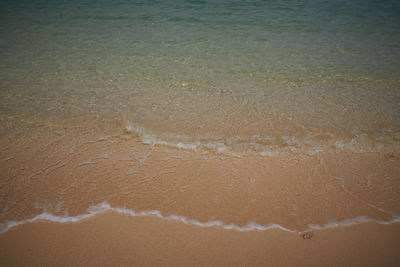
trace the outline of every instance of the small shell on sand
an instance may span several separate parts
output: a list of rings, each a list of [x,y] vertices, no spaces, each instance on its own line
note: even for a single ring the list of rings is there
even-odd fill
[[[307,232],[303,234],[302,237],[303,239],[307,240],[312,238],[313,236],[314,235],[310,232]]]

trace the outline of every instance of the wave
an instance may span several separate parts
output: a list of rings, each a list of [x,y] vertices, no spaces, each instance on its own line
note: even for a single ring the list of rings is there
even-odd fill
[[[154,216],[158,218],[172,220],[201,227],[218,227],[226,230],[247,231],[263,231],[271,229],[277,229],[288,232],[300,234],[311,230],[347,226],[361,223],[370,222],[381,224],[385,224],[400,223],[400,216],[394,216],[388,221],[377,220],[367,216],[361,216],[341,221],[331,221],[324,225],[309,224],[307,229],[300,231],[293,230],[280,225],[272,223],[265,225],[261,225],[255,222],[248,222],[246,226],[239,226],[235,224],[225,224],[221,221],[217,220],[202,222],[178,215],[170,215],[164,216],[160,211],[154,210],[137,212],[133,210],[119,207],[112,207],[108,202],[102,202],[87,209],[88,213],[74,216],[70,216],[66,215],[62,216],[44,212],[32,218],[19,221],[8,221],[0,224],[0,234],[6,232],[12,228],[24,224],[42,220],[60,223],[77,222],[96,216],[107,211],[111,211],[132,216]]]
[[[225,137],[209,135],[196,137],[172,133],[156,134],[151,131],[139,125],[128,122],[125,128],[128,133],[132,133],[138,136],[143,143],[153,146],[158,145],[168,146],[180,149],[196,151],[199,150],[211,150],[218,153],[227,154],[239,157],[245,155],[271,156],[272,157],[280,154],[301,153],[312,155],[325,151],[346,151],[359,153],[364,152],[399,152],[400,148],[399,144],[400,137],[392,133],[392,131],[387,129],[380,130],[378,134],[359,134],[348,140],[341,139],[337,139],[332,142],[321,143],[310,139],[303,139],[293,136],[266,136],[254,135],[250,137],[237,136]]]

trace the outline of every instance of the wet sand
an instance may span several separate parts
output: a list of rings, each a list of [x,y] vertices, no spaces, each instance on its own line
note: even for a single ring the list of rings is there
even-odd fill
[[[0,236],[0,260],[3,266],[199,266],[398,266],[400,262],[400,223],[385,225],[370,223],[312,231],[312,239],[306,239],[300,234],[274,229],[263,231],[246,231],[226,230],[216,227],[200,227],[166,219],[162,219],[151,216],[132,216],[109,212],[75,223],[55,223],[44,221],[25,224],[12,229]]]
[[[1,146],[0,170],[3,177],[0,192],[2,197],[0,230],[5,232],[0,235],[0,262],[7,266],[25,265],[48,266],[136,265],[141,266],[252,266],[397,266],[400,262],[400,223],[378,224],[371,221],[389,222],[398,221],[400,192],[400,158],[397,152],[369,152],[357,153],[345,149],[337,151],[332,150],[313,154],[301,153],[283,153],[272,157],[249,154],[241,156],[217,152],[210,149],[191,150],[156,144],[147,144],[137,135],[123,130],[121,125],[107,128],[69,127],[48,125],[37,129],[12,126],[14,131]],[[57,223],[42,221],[24,224],[6,231],[9,221],[23,221],[45,213],[65,218],[91,213],[90,207],[106,202],[110,207],[130,209],[138,213],[155,210],[163,216],[131,216],[109,211],[76,223]],[[325,228],[312,230],[312,239],[303,239],[303,233],[314,227]],[[292,232],[277,229],[257,230],[267,228],[271,224],[276,224]],[[200,227],[212,221],[221,226]],[[191,220],[194,224],[182,223],[182,219]],[[250,228],[252,231],[236,231]],[[175,215],[177,219],[167,218]]]
[[[107,201],[112,207],[123,207],[137,211],[159,210],[164,216],[179,215],[204,223],[215,220],[221,221],[225,224],[234,224],[242,227],[252,222],[262,225],[277,224],[292,230],[302,231],[307,229],[310,224],[323,226],[332,222],[340,222],[364,216],[381,221],[391,221],[400,211],[399,203],[400,195],[399,187],[400,159],[398,154],[382,153],[323,152],[312,155],[301,153],[277,155],[273,157],[248,155],[240,157],[207,150],[193,151],[158,145],[145,144],[136,136],[119,132],[85,133],[81,130],[61,129],[43,129],[36,135],[29,133],[18,138],[2,151],[0,165],[3,181],[1,190],[3,197],[1,222],[26,220],[44,212],[53,214],[74,216],[87,213],[87,208]]]

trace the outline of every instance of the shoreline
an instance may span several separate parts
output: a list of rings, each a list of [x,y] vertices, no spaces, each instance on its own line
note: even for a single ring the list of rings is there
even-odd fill
[[[0,261],[7,266],[21,266],[55,265],[59,266],[84,265],[88,266],[101,265],[140,265],[153,266],[157,265],[174,266],[259,266],[264,265],[297,266],[394,266],[400,262],[400,223],[384,225],[370,222],[319,230],[314,228],[307,240],[300,234],[287,232],[277,229],[246,231],[241,231],[222,229],[214,226],[200,227],[169,219],[163,219],[152,216],[131,216],[110,211],[92,217],[75,223],[57,223],[45,221],[38,221],[18,226],[0,235]]]
[[[338,227],[346,227],[366,223],[372,223],[380,225],[387,225],[400,223],[400,216],[394,216],[387,221],[382,221],[366,216],[360,216],[353,218],[346,219],[342,221],[330,221],[323,225],[309,224],[307,229],[301,230],[290,229],[278,224],[272,222],[266,225],[261,225],[255,222],[249,222],[243,226],[239,226],[233,223],[226,224],[219,220],[213,220],[202,222],[180,215],[176,215],[172,214],[168,215],[163,215],[159,210],[150,210],[137,212],[133,210],[119,207],[111,207],[109,203],[104,202],[92,206],[87,209],[89,213],[81,214],[73,216],[63,215],[56,215],[46,212],[36,215],[35,217],[19,221],[7,221],[0,224],[0,235],[5,233],[14,228],[26,224],[39,222],[60,223],[78,223],[100,215],[109,213],[110,212],[133,217],[141,217],[148,216],[164,220],[168,220],[195,226],[200,227],[213,227],[225,230],[232,230],[240,232],[259,231],[266,231],[276,229],[286,232],[301,234],[316,230],[325,230]]]
[[[290,154],[282,154],[272,157],[250,156],[238,157],[217,153],[211,150],[190,151],[161,145],[144,143],[138,135],[115,130],[84,132],[80,129],[65,129],[59,132],[55,129],[47,128],[35,133],[27,132],[11,141],[3,150],[0,170],[4,173],[2,208],[2,222],[15,221],[16,225],[0,235],[0,261],[6,266],[132,266],[339,266],[397,266],[400,261],[400,230],[399,189],[400,158],[398,153],[368,152],[359,153],[346,151]]]
[[[378,221],[389,221],[399,216],[400,212],[397,204],[399,199],[398,176],[400,169],[398,154],[388,153],[321,152],[314,155],[301,154],[281,155],[274,157],[263,157],[257,156],[237,157],[219,154],[212,151],[189,151],[162,146],[145,144],[136,136],[123,135],[107,138],[90,133],[84,137],[80,130],[62,134],[41,135],[34,139],[29,133],[12,143],[2,154],[4,160],[0,161],[0,169],[5,177],[3,183],[2,221],[23,221],[45,212],[58,216],[75,216],[86,214],[89,207],[103,203],[140,212],[156,210],[165,217],[173,216],[202,223],[213,222],[217,225],[235,225],[242,228],[250,227],[257,228],[275,224],[287,229],[303,232],[311,225],[327,225],[331,222],[339,222],[369,218]]]

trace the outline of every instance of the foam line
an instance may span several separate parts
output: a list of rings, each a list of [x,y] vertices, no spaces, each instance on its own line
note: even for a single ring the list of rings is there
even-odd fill
[[[183,223],[202,227],[219,227],[226,230],[247,231],[255,231],[253,230],[264,231],[270,229],[277,229],[293,233],[301,233],[316,229],[323,229],[347,226],[367,222],[373,222],[383,224],[400,223],[400,216],[393,216],[391,220],[387,221],[381,221],[365,216],[361,216],[341,221],[331,221],[322,226],[310,224],[306,230],[300,231],[289,229],[278,224],[271,223],[266,225],[261,225],[254,222],[250,222],[245,226],[239,226],[235,224],[224,224],[222,221],[216,220],[205,222],[200,222],[196,220],[190,219],[184,216],[174,215],[165,216],[159,211],[155,210],[136,212],[134,210],[117,207],[111,207],[109,203],[103,202],[86,209],[90,213],[73,216],[63,215],[65,216],[55,215],[45,212],[29,219],[18,221],[7,221],[0,224],[0,234],[6,232],[12,228],[24,224],[42,220],[61,223],[72,222],[76,222],[90,218],[107,211],[112,211],[133,216],[154,216],[163,219],[168,219],[183,222]]]
[[[254,135],[250,137],[234,136],[227,138],[220,136],[213,136],[211,135],[194,137],[172,133],[166,133],[158,135],[147,129],[141,126],[128,122],[125,128],[127,132],[136,134],[144,144],[147,144],[153,147],[157,145],[167,146],[187,150],[196,151],[200,149],[211,150],[220,153],[239,157],[246,154],[272,157],[281,154],[302,152],[311,155],[324,151],[349,151],[357,153],[366,152],[380,151],[384,148],[392,152],[400,149],[392,136],[371,136],[364,133],[353,138],[349,141],[337,140],[333,143],[321,145],[311,140],[302,140],[297,139],[293,136],[283,136],[279,137]],[[368,141],[369,139],[374,140],[377,144],[371,146]]]

